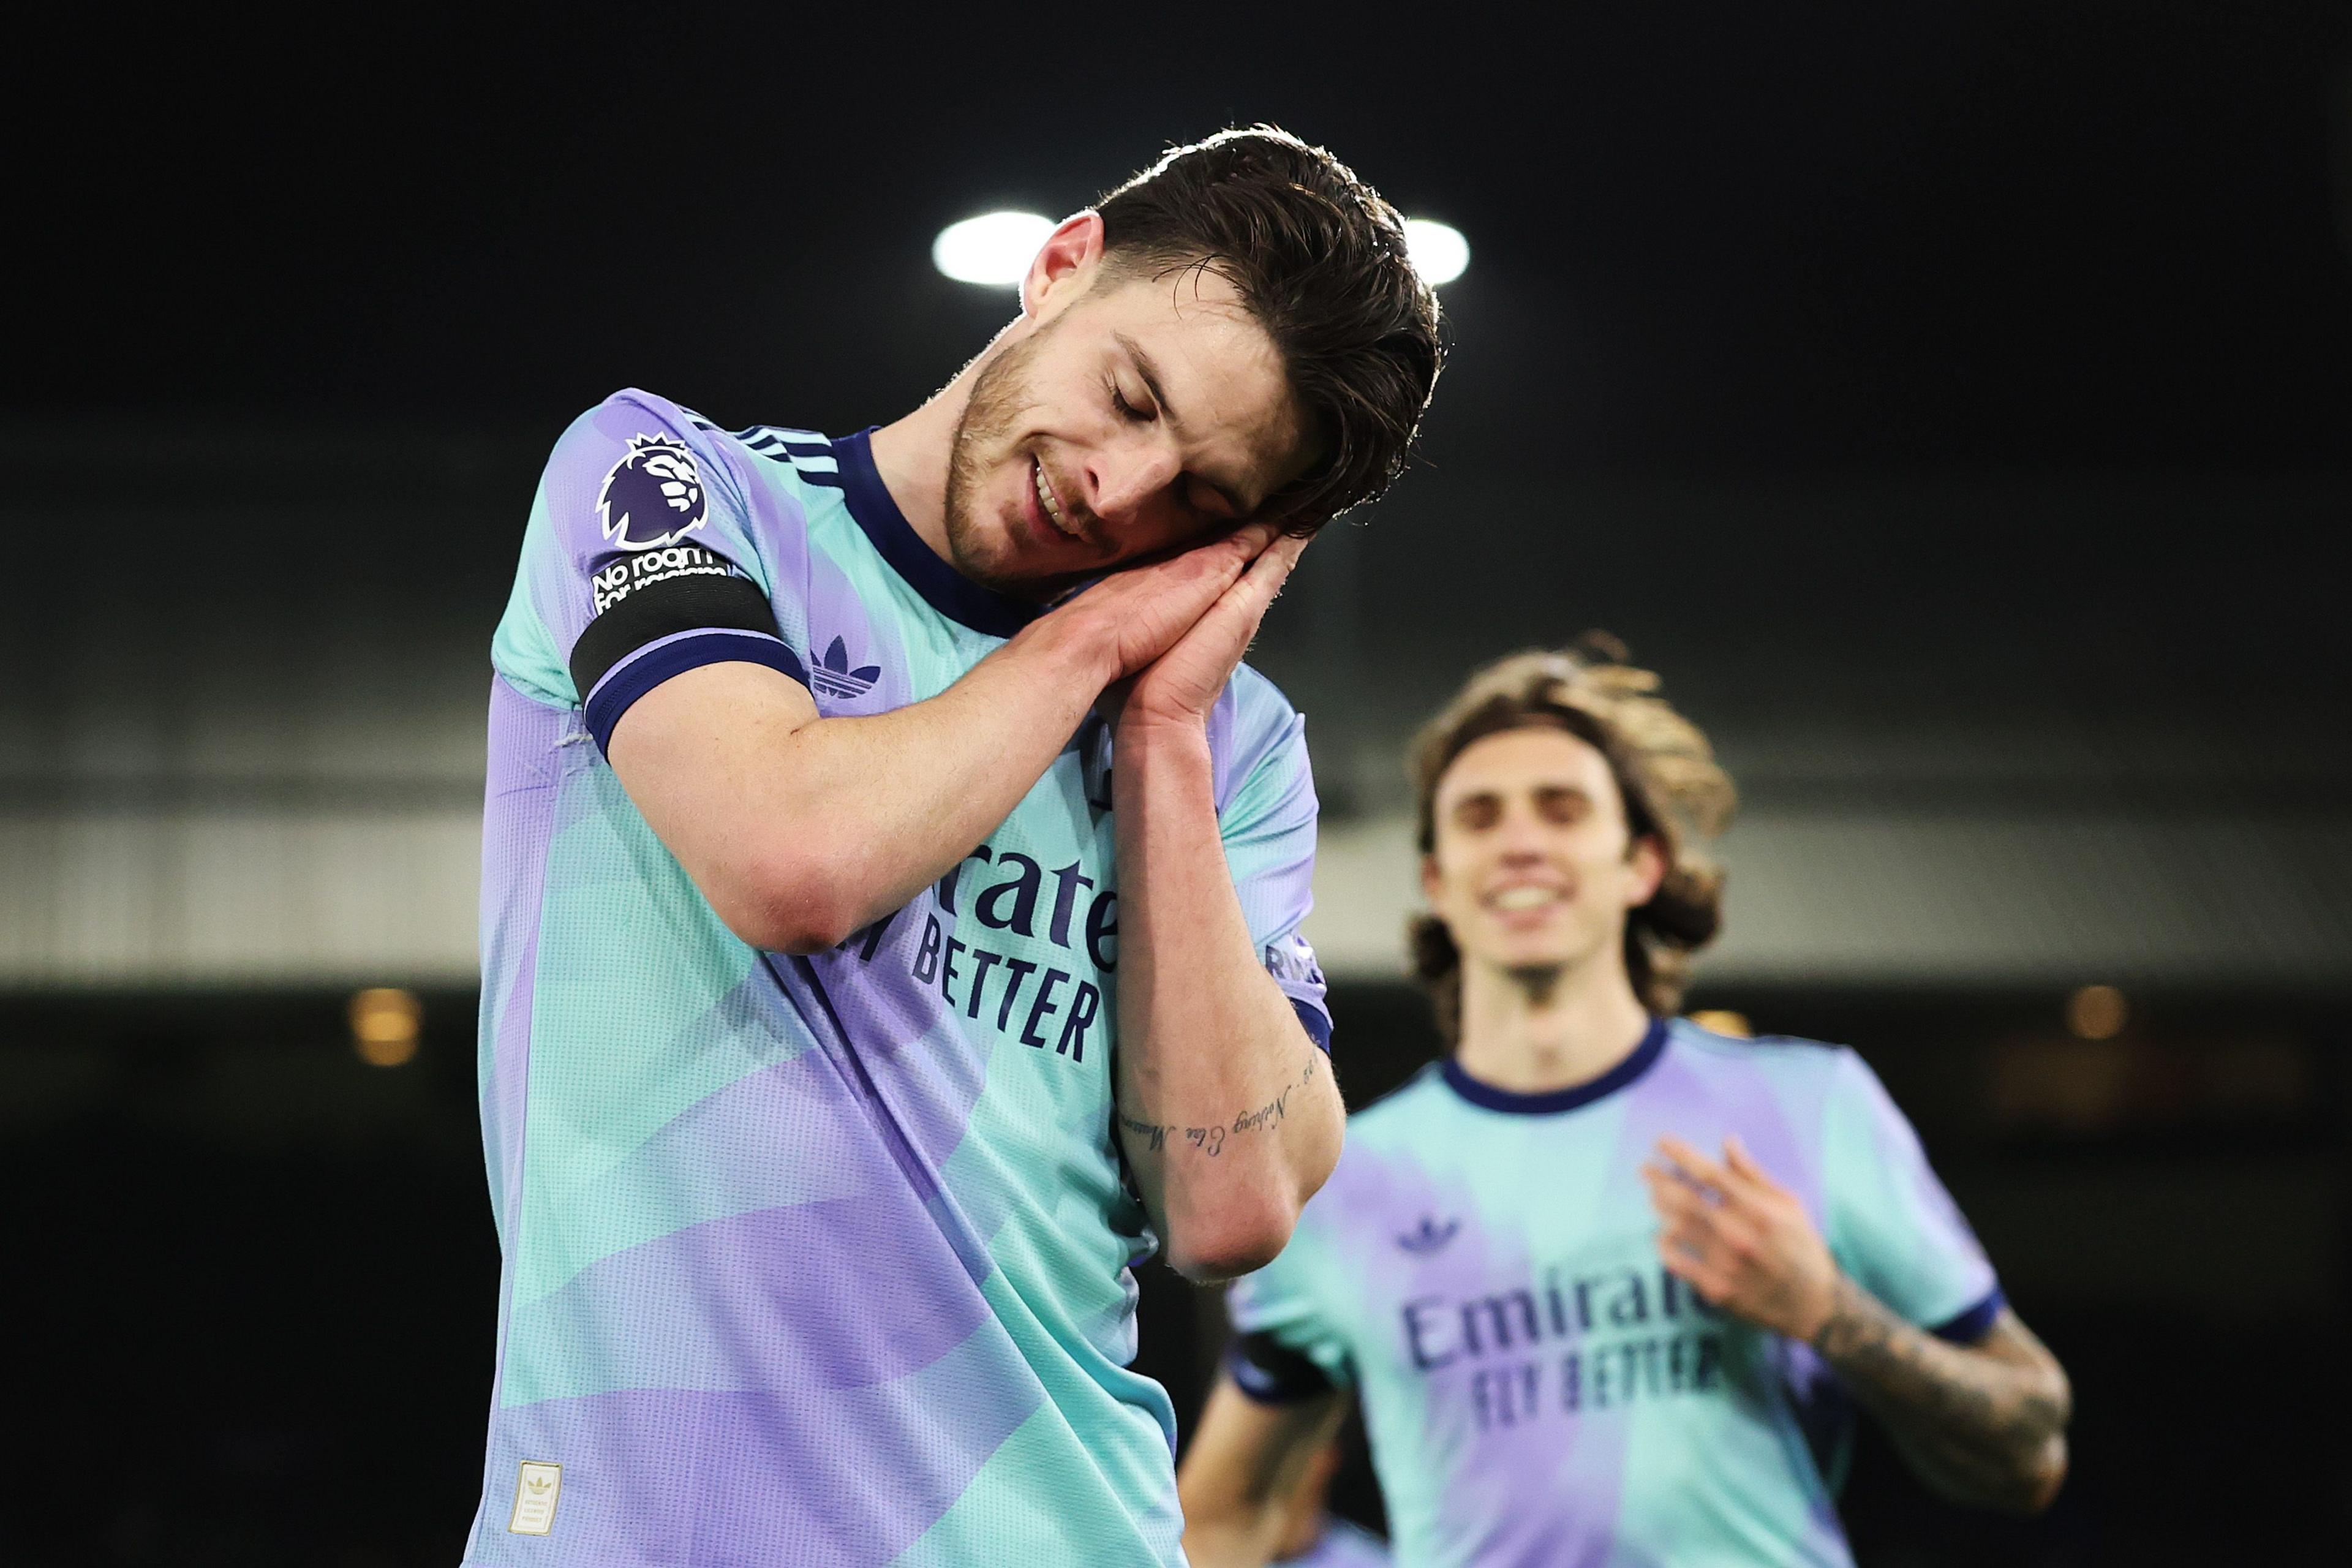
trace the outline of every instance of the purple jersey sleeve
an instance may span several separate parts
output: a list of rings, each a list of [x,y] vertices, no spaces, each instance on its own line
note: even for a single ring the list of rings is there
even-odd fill
[[[1993,1269],[1971,1228],[1930,1165],[1918,1136],[1871,1069],[1852,1051],[1841,1051],[1825,1113],[1823,1162],[1828,1241],[1841,1267],[1865,1289],[1913,1324],[1966,1342],[1981,1336],[2002,1304]]]
[[[629,706],[663,681],[701,665],[739,660],[775,668],[805,686],[805,549],[788,551],[775,526],[759,527],[752,495],[724,448],[728,438],[674,404],[639,391],[618,393],[574,423],[559,442],[542,478],[523,578],[533,609],[601,747]]]
[[[1318,807],[1301,719],[1264,679],[1244,668],[1221,701],[1211,723],[1232,739],[1219,757],[1218,799],[1221,837],[1244,917],[1264,963],[1288,998],[1311,1039],[1328,1051],[1332,1030],[1325,976],[1299,926],[1310,910]]]

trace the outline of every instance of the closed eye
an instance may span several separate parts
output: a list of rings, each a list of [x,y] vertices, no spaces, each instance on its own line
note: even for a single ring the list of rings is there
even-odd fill
[[[1147,423],[1155,417],[1154,412],[1139,406],[1129,401],[1118,385],[1115,378],[1106,384],[1114,410],[1123,418],[1134,423]]]

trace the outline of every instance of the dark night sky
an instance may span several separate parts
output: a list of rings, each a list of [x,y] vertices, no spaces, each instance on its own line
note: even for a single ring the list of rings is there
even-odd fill
[[[1175,139],[1264,118],[1329,144],[1407,209],[1459,224],[1476,249],[1472,273],[1449,291],[1457,355],[1429,431],[1433,460],[1551,472],[2343,468],[2352,404],[2352,258],[2346,225],[2352,37],[2346,7],[2295,4],[1696,5],[1630,4],[1532,10],[1265,6],[972,12],[951,23],[870,5],[807,19],[784,7],[642,5],[602,22],[576,5],[487,16],[325,11],[302,28],[207,16],[172,34],[98,20],[23,46],[50,105],[21,142],[18,216],[49,242],[18,246],[7,415],[30,421],[370,422],[546,433],[616,384],[650,384],[721,417],[845,428],[901,412],[980,344],[1010,301],[933,276],[927,244],[940,224],[996,204],[1068,211]]]

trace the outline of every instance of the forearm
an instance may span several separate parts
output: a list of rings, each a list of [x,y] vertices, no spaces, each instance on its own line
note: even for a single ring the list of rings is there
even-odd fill
[[[1272,1560],[1297,1503],[1297,1492],[1313,1456],[1329,1442],[1346,1415],[1347,1400],[1336,1393],[1278,1405],[1261,1405],[1242,1394],[1228,1377],[1220,1377],[1210,1392],[1177,1479],[1184,1522],[1183,1549],[1192,1568],[1261,1568]]]
[[[2004,1312],[1994,1339],[1980,1347],[1953,1344],[1910,1325],[1849,1278],[1839,1275],[1832,1314],[1812,1342],[1860,1402],[1880,1420],[1925,1479],[1956,1500],[2027,1512],[2047,1504],[2065,1469],[2064,1431],[2072,1403],[2062,1371],[2012,1314]]]
[[[1064,628],[1040,624],[1028,628],[935,698],[871,717],[812,718],[803,694],[798,720],[776,704],[733,700],[724,685],[677,720],[643,726],[633,711],[616,735],[615,763],[670,847],[730,923],[757,946],[815,952],[898,909],[955,866],[1005,818],[1068,742],[1109,675],[1103,659]],[[705,775],[701,793],[691,802],[664,802],[637,787],[643,781],[695,768]],[[682,676],[676,684],[777,679],[746,666],[719,666]]]
[[[1199,1279],[1245,1272],[1265,1263],[1287,1237],[1299,1208],[1328,1175],[1339,1150],[1342,1109],[1323,1053],[1307,1036],[1284,994],[1259,961],[1233,884],[1216,818],[1209,744],[1198,727],[1121,728],[1114,752],[1114,796],[1120,884],[1118,1130],[1140,1190],[1179,1271]]]

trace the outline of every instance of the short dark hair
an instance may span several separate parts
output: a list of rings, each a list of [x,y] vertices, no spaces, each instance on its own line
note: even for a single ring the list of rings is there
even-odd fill
[[[1569,650],[1517,654],[1484,667],[1415,738],[1408,763],[1415,795],[1417,847],[1425,857],[1436,848],[1436,795],[1445,772],[1470,745],[1491,735],[1525,728],[1558,728],[1593,746],[1604,757],[1622,799],[1631,843],[1654,839],[1667,863],[1657,892],[1628,915],[1622,950],[1629,978],[1643,1005],[1655,1015],[1675,1012],[1688,984],[1691,956],[1716,936],[1721,922],[1723,876],[1692,841],[1719,834],[1736,808],[1737,792],[1701,731],[1658,695],[1659,677],[1630,664],[1624,646],[1604,633],[1589,633]],[[1414,977],[1433,1004],[1441,1034],[1450,1048],[1460,1042],[1461,956],[1443,919],[1425,912],[1411,918],[1407,935]]]
[[[1333,516],[1382,493],[1400,473],[1444,358],[1437,300],[1408,260],[1403,224],[1392,205],[1329,153],[1271,126],[1229,130],[1171,153],[1098,200],[1109,277],[1204,268],[1229,280],[1275,343],[1323,456],[1314,468],[1269,500],[1262,515],[1284,521],[1286,532],[1309,533]]]

